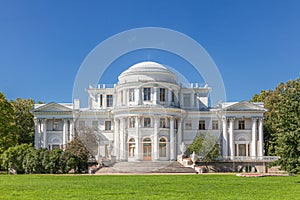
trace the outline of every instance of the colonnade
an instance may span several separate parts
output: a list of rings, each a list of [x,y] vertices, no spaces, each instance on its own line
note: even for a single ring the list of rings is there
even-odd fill
[[[153,126],[149,127],[141,127],[141,121],[142,117],[138,116],[130,116],[134,117],[135,123],[134,127],[132,127],[131,134],[129,139],[128,129],[128,123],[129,117],[114,117],[114,154],[117,160],[124,161],[128,161],[128,142],[131,137],[135,140],[135,160],[143,160],[145,152],[143,145],[143,141],[146,137],[151,139],[151,160],[154,161],[160,160],[159,151],[159,139],[162,137],[166,137],[168,142],[167,143],[167,147],[169,154],[166,156],[171,160],[176,160],[177,152],[176,143],[178,148],[182,141],[182,123],[180,118],[177,119],[178,126],[175,130],[175,117],[170,116],[168,117],[170,124],[170,128],[163,128],[164,130],[168,129],[168,135],[160,135],[160,118],[157,114],[157,116],[152,116],[150,120],[153,120]],[[142,132],[145,130],[146,134]],[[175,133],[177,129],[177,134]]]
[[[37,149],[41,147],[42,148],[48,148],[48,142],[49,132],[53,131],[51,130],[47,130],[47,122],[48,120],[52,120],[54,119],[49,119],[43,118],[45,119],[34,119],[35,129],[35,148]],[[70,141],[73,139],[74,133],[74,124],[73,119],[61,119],[62,123],[62,143],[63,147]],[[58,130],[59,132],[61,131],[59,130]]]
[[[235,145],[237,141],[235,141],[235,135],[234,130],[235,118],[223,118],[222,121],[223,128],[222,133],[222,157],[226,157],[230,156],[230,159],[234,159],[234,158],[236,154],[235,149]],[[252,118],[251,135],[250,150],[250,156],[253,157],[262,157],[263,155],[263,118]],[[246,149],[247,151],[247,156],[248,154],[248,145]],[[257,120],[258,122],[258,129],[257,126]],[[257,128],[258,130],[258,135],[257,132]],[[229,125],[228,123],[229,120]]]

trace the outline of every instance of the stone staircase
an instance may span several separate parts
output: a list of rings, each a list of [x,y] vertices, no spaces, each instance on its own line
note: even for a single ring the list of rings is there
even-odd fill
[[[131,173],[135,174],[156,173],[196,173],[196,172],[193,168],[185,167],[184,167],[179,163],[175,161],[170,161],[148,162],[144,161],[142,162],[118,162],[113,165],[114,166],[108,167],[104,167],[100,169],[95,173],[97,174],[101,174],[122,173]]]

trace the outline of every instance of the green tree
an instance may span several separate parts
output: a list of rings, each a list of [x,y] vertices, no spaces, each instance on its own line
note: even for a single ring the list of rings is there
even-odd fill
[[[67,144],[65,151],[62,153],[61,157],[60,164],[65,167],[63,170],[64,172],[68,172],[72,170],[76,173],[82,173],[82,172],[87,170],[88,164],[89,152],[82,141],[81,141],[79,137],[75,137],[71,142]]]
[[[16,126],[16,131],[18,138],[18,144],[22,144],[25,143],[29,144],[33,144],[34,138],[34,125],[33,116],[30,112],[32,109],[34,105],[34,101],[31,99],[24,99],[18,98],[14,101],[10,101],[14,111],[14,118]]]
[[[205,133],[207,134],[200,134],[196,136],[192,144],[190,146],[189,144],[188,150],[190,153],[194,152],[201,157],[201,160],[204,161],[208,162],[213,160],[219,157],[220,155],[220,149],[218,143],[217,145],[218,139],[219,138],[215,135],[214,135],[209,132]]]
[[[276,155],[281,157],[277,163],[281,166],[282,169],[287,171],[291,173],[296,173],[300,171],[300,79],[288,81],[287,83],[280,83],[274,91],[262,91],[260,95],[255,95],[251,101],[259,100],[263,101],[265,106],[269,110],[265,114],[264,131],[265,151],[267,155]]]
[[[2,164],[3,166],[6,170],[11,169],[15,170],[18,173],[24,173],[25,171],[23,167],[23,161],[26,156],[27,153],[32,152],[30,151],[34,148],[33,147],[27,144],[21,144],[23,145],[19,145],[12,147],[8,148],[6,151],[5,150],[1,156]]]
[[[6,150],[10,147],[14,146],[18,143],[17,139],[17,135],[15,122],[14,117],[14,111],[12,106],[6,99],[3,93],[0,93],[0,155]]]

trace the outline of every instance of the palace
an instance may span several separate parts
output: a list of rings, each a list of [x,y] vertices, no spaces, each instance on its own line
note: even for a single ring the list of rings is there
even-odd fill
[[[99,84],[95,87],[91,86],[87,89],[89,103],[88,107],[81,108],[79,99],[74,99],[74,103],[60,103],[36,104],[33,111],[35,123],[35,148],[47,148],[51,149],[62,148],[78,134],[83,134],[88,131],[97,137],[96,157],[108,158],[114,156],[117,161],[161,161],[176,160],[181,153],[181,146],[191,144],[196,135],[209,133],[217,138],[216,142],[221,148],[221,158],[232,160],[236,158],[246,157],[256,159],[263,156],[263,115],[266,110],[261,103],[250,103],[246,101],[236,102],[223,102],[211,108],[209,104],[209,96],[211,89],[208,85],[193,84],[185,85],[178,82],[178,76],[165,66],[154,62],[141,62],[132,66],[118,76],[118,83],[111,85]]]

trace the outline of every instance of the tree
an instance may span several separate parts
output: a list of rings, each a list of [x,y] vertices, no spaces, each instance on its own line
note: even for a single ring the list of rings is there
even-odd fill
[[[14,118],[16,126],[16,133],[18,137],[18,144],[24,144],[22,143],[32,144],[34,140],[34,125],[33,116],[30,112],[32,109],[34,105],[34,101],[31,99],[24,99],[18,98],[14,101],[10,102],[13,108],[14,112]]]
[[[89,152],[82,141],[81,141],[79,137],[75,137],[71,142],[67,144],[65,151],[62,153],[61,158],[61,162],[60,160],[61,165],[65,167],[63,170],[64,172],[68,172],[73,169],[75,173],[82,173],[82,172],[87,170],[88,164]]]
[[[214,135],[209,132],[205,133],[207,134],[201,134],[196,136],[192,144],[190,146],[189,144],[188,150],[190,153],[194,152],[198,155],[200,156],[202,161],[213,161],[211,160],[218,158],[220,155],[220,151],[218,143],[217,145],[218,137]]]
[[[255,95],[251,101],[254,101],[259,99],[263,101],[265,106],[269,110],[265,114],[264,132],[265,138],[264,137],[265,145],[265,151],[267,155],[274,155],[281,156],[277,163],[281,166],[282,169],[287,171],[290,173],[295,173],[300,172],[300,77],[299,79],[288,81],[286,84],[282,83],[279,84],[274,91],[262,91],[260,95]]]
[[[14,111],[12,106],[6,99],[3,93],[0,93],[0,155],[6,150],[10,147],[14,146],[18,143],[17,138],[16,127],[14,117]]]
[[[26,154],[32,150],[33,148],[33,147],[27,144],[21,144],[23,145],[19,145],[12,147],[9,148],[5,151],[4,152],[1,157],[3,167],[7,170],[10,169],[12,169],[16,171],[16,173],[24,173],[25,171],[23,167],[23,161],[26,156]]]

